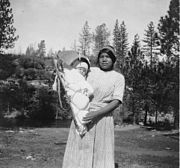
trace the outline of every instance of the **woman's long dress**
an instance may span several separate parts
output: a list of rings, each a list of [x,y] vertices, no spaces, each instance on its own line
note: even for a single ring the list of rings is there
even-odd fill
[[[114,168],[114,125],[113,120],[112,113],[110,113],[105,116],[89,126],[89,131],[84,135],[86,136],[81,137],[76,133],[74,122],[72,121],[69,134],[65,152],[63,162],[63,168]],[[120,74],[114,71],[110,71],[106,72],[103,71],[98,68],[92,68],[88,76],[88,81],[92,86],[94,90],[94,96],[90,104],[90,110],[94,111],[100,108],[105,106],[112,100],[117,99],[121,101],[123,96],[124,88],[124,77]]]

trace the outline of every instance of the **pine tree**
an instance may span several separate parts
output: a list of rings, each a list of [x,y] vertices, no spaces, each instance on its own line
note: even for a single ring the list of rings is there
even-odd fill
[[[144,38],[143,41],[145,44],[143,46],[143,50],[146,57],[149,58],[150,63],[150,67],[154,66],[153,65],[153,63],[157,62],[158,58],[157,56],[158,54],[157,50],[159,50],[159,40],[157,32],[155,30],[154,23],[151,21],[148,25],[147,30],[145,30]]]
[[[88,21],[86,21],[83,27],[82,32],[80,35],[80,40],[79,38],[80,46],[80,52],[85,56],[90,55],[90,45],[92,41],[92,33],[90,33],[90,28],[88,24]]]
[[[119,38],[120,32],[118,19],[117,18],[113,32],[113,45],[116,53],[118,56],[118,48],[120,41],[119,42],[120,39]]]
[[[179,58],[179,42],[180,38],[179,25],[179,0],[171,0],[170,2],[168,14],[163,17],[161,17],[158,26],[159,33],[160,35],[162,51],[167,57],[168,62],[171,62],[171,59],[175,58],[176,63],[177,62]]]
[[[166,94],[164,98],[163,102],[165,102],[164,107],[170,106],[173,107],[174,114],[175,120],[175,127],[179,127],[179,53],[180,55],[179,48],[180,33],[179,30],[179,1],[177,0],[171,0],[170,2],[169,9],[167,13],[164,17],[161,17],[158,26],[160,37],[161,42],[162,52],[166,55],[167,59],[165,63],[164,69],[165,69],[163,73],[164,74],[163,79],[165,82],[163,80],[163,88],[165,88]]]
[[[41,41],[38,45],[38,54],[40,58],[45,58],[46,51],[45,40],[41,40]]]
[[[125,22],[123,21],[120,26],[121,38],[122,38],[121,41],[121,53],[124,58],[127,54],[128,48],[128,36],[126,28]]]
[[[128,50],[128,36],[125,23],[124,22],[123,20],[119,28],[119,33],[118,30],[118,25],[114,25],[117,27],[115,28],[117,32],[117,44],[116,49],[117,57],[117,61],[115,66],[118,71],[119,69],[122,73],[125,66],[125,57],[127,56]]]
[[[94,47],[95,54],[102,48],[106,45],[110,44],[109,43],[110,32],[106,26],[106,24],[104,23],[96,27],[94,37],[95,45],[95,49]]]
[[[141,56],[140,43],[140,39],[138,34],[137,33],[134,37],[133,45],[132,46],[130,51],[132,56],[132,59],[135,60],[140,60]]]
[[[115,25],[113,32],[113,44],[117,58],[116,65],[117,69],[120,68],[120,57],[119,59],[120,56],[121,51],[120,53],[121,50],[120,49],[121,43],[121,35],[119,25],[119,23],[117,19]]]
[[[129,90],[129,95],[130,95],[128,103],[128,109],[129,107],[131,112],[132,110],[133,116],[133,123],[135,124],[137,119],[138,114],[139,116],[141,104],[140,106],[141,101],[139,101],[140,99],[139,86],[139,82],[141,79],[141,74],[143,67],[143,63],[142,65],[143,60],[141,60],[141,53],[140,46],[140,42],[138,34],[137,33],[134,37],[133,45],[128,53],[128,57],[126,57],[125,61],[125,65],[123,73],[124,73],[126,81],[127,86],[133,89]]]
[[[153,109],[152,111],[155,111],[157,117],[157,111],[158,107],[156,102],[155,99],[153,99],[156,92],[157,91],[155,86],[156,86],[157,83],[156,69],[158,62],[158,56],[160,53],[159,45],[159,40],[158,35],[155,29],[154,23],[151,21],[148,25],[144,35],[145,36],[143,40],[144,44],[142,50],[143,48],[143,54],[144,54],[146,58],[144,59],[148,59],[147,63],[143,70],[146,76],[146,79],[143,79],[142,85],[144,89],[142,89],[146,95],[149,95],[146,97],[144,97],[146,103],[145,104],[145,108],[146,110],[144,122],[146,124],[148,110],[150,113],[150,108]],[[157,122],[157,118],[156,116],[156,120]],[[151,106],[149,105],[150,103],[151,105]],[[148,63],[149,61],[149,65]]]
[[[26,52],[26,56],[30,57],[38,55],[37,54],[37,52],[33,45],[34,44],[31,44],[27,47]]]
[[[14,21],[12,11],[12,7],[11,9],[9,0],[0,0],[0,53],[4,52],[4,49],[12,48],[14,47],[14,43],[18,38],[18,36],[15,36],[15,32],[16,30],[13,26]]]

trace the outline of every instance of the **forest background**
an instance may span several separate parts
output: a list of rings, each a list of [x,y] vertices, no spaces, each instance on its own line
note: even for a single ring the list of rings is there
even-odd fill
[[[45,121],[55,120],[56,118],[65,119],[71,118],[70,110],[62,88],[61,97],[52,89],[52,84],[54,80],[55,70],[53,63],[54,56],[61,54],[72,54],[76,52],[89,58],[92,66],[96,66],[97,52],[104,46],[110,44],[109,37],[112,36],[113,40],[112,44],[115,49],[117,57],[117,62],[115,66],[116,70],[124,75],[126,80],[126,87],[123,105],[115,111],[114,115],[115,119],[115,124],[121,124],[125,122],[144,125],[151,124],[157,127],[164,126],[168,128],[172,126],[179,127],[179,41],[180,37],[179,30],[179,0],[171,0],[168,11],[160,18],[157,26],[154,25],[153,21],[150,21],[145,31],[143,40],[141,41],[138,34],[134,34],[134,40],[130,48],[128,41],[128,32],[126,26],[125,21],[121,22],[117,19],[114,25],[113,33],[111,34],[105,23],[97,26],[94,33],[90,31],[90,27],[87,20],[83,26],[79,36],[79,46],[75,45],[71,51],[63,50],[54,52],[51,50],[46,54],[46,42],[42,38],[37,47],[30,44],[27,49],[25,54],[8,54],[6,49],[13,48],[15,43],[18,39],[18,35],[15,34],[16,30],[14,26],[13,13],[9,0],[0,0],[1,4],[0,9],[0,70],[0,117],[13,117],[21,119],[29,118],[34,120]]]

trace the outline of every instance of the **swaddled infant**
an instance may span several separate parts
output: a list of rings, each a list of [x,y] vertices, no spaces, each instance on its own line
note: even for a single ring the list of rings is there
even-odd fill
[[[72,111],[74,114],[75,120],[77,127],[76,129],[79,135],[83,136],[87,131],[87,127],[83,121],[83,117],[88,113],[89,105],[89,101],[90,95],[91,97],[93,93],[93,89],[90,84],[86,81],[86,77],[89,70],[89,66],[86,62],[78,61],[74,67],[73,69],[65,68],[64,67],[64,72],[63,76],[64,80],[64,86],[68,96],[70,100],[70,104],[72,109]]]

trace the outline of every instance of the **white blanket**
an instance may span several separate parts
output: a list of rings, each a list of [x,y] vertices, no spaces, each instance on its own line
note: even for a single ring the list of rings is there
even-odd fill
[[[75,120],[77,127],[76,129],[79,135],[82,136],[87,132],[87,127],[85,123],[83,121],[83,117],[88,113],[89,107],[89,98],[93,93],[93,89],[91,86],[85,79],[78,71],[79,70],[74,69],[68,70],[70,69],[64,69],[63,79],[64,86],[67,93],[67,95],[70,99],[70,104],[72,109],[73,115],[74,113]],[[58,83],[54,82],[53,87],[54,90],[56,90],[57,86],[57,84]],[[57,79],[57,76],[56,77]],[[56,79],[55,80],[56,82]]]

